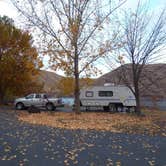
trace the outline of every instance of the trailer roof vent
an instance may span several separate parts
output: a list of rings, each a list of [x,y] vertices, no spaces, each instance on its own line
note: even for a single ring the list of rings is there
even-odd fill
[[[114,86],[116,84],[112,83],[105,83],[104,86]]]

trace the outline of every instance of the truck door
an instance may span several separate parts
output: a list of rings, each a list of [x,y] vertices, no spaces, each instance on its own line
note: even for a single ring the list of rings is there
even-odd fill
[[[33,99],[32,105],[40,107],[41,105],[42,107],[43,98],[42,100],[42,95],[40,94],[36,94]]]
[[[33,102],[34,94],[31,94],[25,97],[26,98],[25,102],[25,106],[31,106]]]

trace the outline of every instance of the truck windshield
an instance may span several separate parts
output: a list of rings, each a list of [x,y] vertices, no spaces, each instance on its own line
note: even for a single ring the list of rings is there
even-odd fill
[[[34,96],[34,94],[29,94],[31,95],[26,96],[26,99],[32,99]]]

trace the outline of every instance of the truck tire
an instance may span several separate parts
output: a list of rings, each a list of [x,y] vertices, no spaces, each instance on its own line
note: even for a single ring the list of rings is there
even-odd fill
[[[53,104],[51,103],[47,103],[46,105],[46,109],[49,111],[51,111],[55,110],[55,108]]]
[[[16,104],[16,109],[19,110],[23,110],[24,108],[24,104],[21,102],[20,102]]]

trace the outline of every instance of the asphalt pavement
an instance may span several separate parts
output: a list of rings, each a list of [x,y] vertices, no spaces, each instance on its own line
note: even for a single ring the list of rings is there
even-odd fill
[[[15,111],[9,111],[6,107],[0,110],[0,166],[62,166],[66,165],[89,166],[109,166],[113,165],[118,166],[166,166],[166,137],[155,136],[155,137],[139,135],[131,135],[123,133],[120,134],[116,133],[99,131],[89,130],[67,130],[36,125],[32,125],[18,121],[15,115]],[[65,111],[63,107],[61,111]]]

